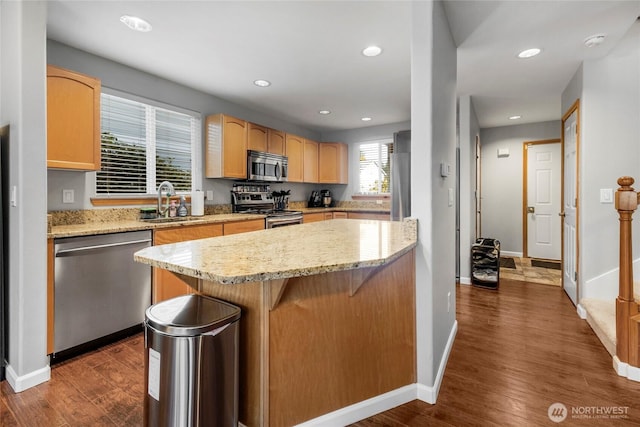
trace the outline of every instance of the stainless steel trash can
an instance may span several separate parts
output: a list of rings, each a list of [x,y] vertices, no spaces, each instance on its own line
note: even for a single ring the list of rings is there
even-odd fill
[[[215,426],[236,427],[238,423],[238,328],[240,309],[234,305],[209,297],[198,295],[188,295],[175,298],[153,305],[146,310],[145,323],[145,380],[144,425],[156,427],[169,426],[193,427],[202,426]]]

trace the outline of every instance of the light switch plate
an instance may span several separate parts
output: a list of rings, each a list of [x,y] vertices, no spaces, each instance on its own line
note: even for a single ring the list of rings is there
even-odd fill
[[[451,207],[453,206],[454,200],[454,193],[453,188],[449,188],[448,191],[448,206]]]
[[[65,203],[74,203],[74,190],[72,189],[63,189],[62,192],[62,202]]]
[[[613,203],[613,190],[611,189],[600,189],[600,203],[605,204],[609,204]]]

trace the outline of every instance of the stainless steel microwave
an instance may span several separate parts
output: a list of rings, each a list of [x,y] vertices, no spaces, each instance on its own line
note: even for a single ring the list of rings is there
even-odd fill
[[[277,155],[269,153],[250,150],[248,151],[247,170],[247,179],[254,181],[286,182],[288,175],[288,158],[285,156]]]

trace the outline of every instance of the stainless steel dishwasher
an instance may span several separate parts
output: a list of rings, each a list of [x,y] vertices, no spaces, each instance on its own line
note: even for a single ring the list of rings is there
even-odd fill
[[[99,235],[54,239],[55,265],[54,358],[68,352],[75,352],[91,345],[105,341],[114,334],[123,333],[139,327],[141,331],[146,309],[151,305],[151,267],[133,261],[134,252],[151,245],[151,231],[137,231]]]

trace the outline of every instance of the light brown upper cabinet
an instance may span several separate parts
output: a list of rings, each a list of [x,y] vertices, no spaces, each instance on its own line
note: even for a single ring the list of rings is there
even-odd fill
[[[266,152],[268,149],[268,128],[249,122],[248,125],[248,149],[257,151]]]
[[[303,182],[304,174],[303,176],[304,154],[304,139],[295,135],[290,134],[286,134],[286,149],[285,151],[288,158],[288,182]]]
[[[317,142],[305,139],[304,142],[304,148],[303,153],[304,163],[303,170],[304,182],[309,183],[318,183],[318,144]]]
[[[319,143],[319,183],[334,183],[343,184],[348,182],[348,148],[346,144],[342,143]]]
[[[267,152],[274,154],[281,155],[286,155],[285,146],[285,133],[274,129],[268,129],[268,139]]]
[[[72,71],[49,65],[47,69],[47,168],[54,168],[80,170],[100,170],[100,103],[101,83],[98,79]]]
[[[219,114],[206,117],[206,139],[205,172],[206,178],[233,178],[246,179],[247,173],[247,147],[248,123],[242,120],[227,115]]]

